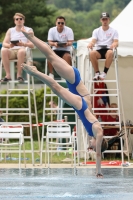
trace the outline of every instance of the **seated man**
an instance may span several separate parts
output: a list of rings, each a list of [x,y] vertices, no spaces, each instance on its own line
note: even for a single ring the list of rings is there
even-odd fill
[[[22,71],[21,64],[22,63],[25,61],[26,51],[25,52],[25,47],[33,48],[34,46],[32,42],[27,39],[21,31],[21,29],[24,25],[25,20],[25,16],[23,14],[19,13],[15,13],[14,17],[13,18],[16,26],[8,29],[8,30],[3,41],[3,47],[1,53],[3,65],[6,73],[6,76],[0,81],[4,81],[6,82],[10,80],[11,80],[10,69],[10,60],[14,59],[18,59],[17,66],[17,80],[22,81],[23,81],[22,74],[21,76]],[[24,28],[28,31],[32,30],[31,28],[27,27]],[[17,42],[12,42],[15,41]]]
[[[90,60],[94,69],[95,73],[94,80],[100,79],[103,80],[106,78],[106,75],[111,64],[113,60],[113,49],[118,47],[118,32],[114,29],[109,26],[110,21],[110,17],[108,13],[107,14],[106,12],[101,14],[100,21],[102,24],[102,26],[94,30],[92,36],[92,41],[88,44],[88,48],[92,49],[95,45],[95,50],[91,51],[90,52]],[[101,73],[100,73],[98,65],[98,59],[106,59],[105,64],[104,71]]]
[[[62,16],[60,16],[56,18],[56,26],[50,29],[48,33],[48,42],[50,46],[51,46],[53,50],[58,56],[62,58],[70,65],[71,65],[71,57],[70,52],[72,44],[74,39],[74,35],[72,29],[66,26],[65,25],[65,18]],[[49,74],[51,77],[55,77],[53,75],[53,68],[52,64],[48,61],[48,66]]]

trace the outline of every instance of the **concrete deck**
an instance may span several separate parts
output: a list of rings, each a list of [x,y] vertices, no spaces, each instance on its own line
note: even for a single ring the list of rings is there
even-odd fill
[[[22,169],[27,168],[27,169],[29,168],[33,169],[37,168],[39,169],[40,167],[40,169],[44,168],[48,168],[49,167],[44,165],[46,164],[41,165],[39,164],[35,164],[34,166],[31,164],[26,164],[26,166],[25,168],[25,164],[21,164],[21,167]],[[72,168],[74,167],[70,164],[50,164],[50,168]],[[112,165],[102,165],[102,168],[133,168],[133,163],[129,163],[131,164],[127,167]],[[1,163],[0,166],[0,168],[10,168],[8,169],[13,168],[19,168],[18,165],[19,164],[11,164]],[[76,165],[76,168],[93,168],[97,167],[93,164],[89,165]]]

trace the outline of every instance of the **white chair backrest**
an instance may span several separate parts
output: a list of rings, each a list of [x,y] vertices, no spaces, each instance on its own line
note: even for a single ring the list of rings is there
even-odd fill
[[[15,149],[13,148],[17,153],[18,150],[19,156],[19,169],[21,166],[21,146],[24,142],[23,127],[22,125],[14,125],[4,124],[0,126],[0,138],[2,139],[2,143],[1,141],[0,146],[6,146],[6,148],[4,148],[4,154],[5,153],[7,152],[8,153],[12,150],[11,146],[15,146]],[[11,142],[11,140],[9,143],[8,139],[11,139],[18,140],[14,142],[15,141]],[[17,150],[16,148],[16,144],[19,148]],[[1,153],[2,151],[3,149],[1,149]],[[4,139],[6,140],[3,140]],[[9,147],[11,148],[8,148]]]
[[[47,127],[47,137],[50,138],[70,138],[71,141],[71,130],[70,125],[63,123],[57,124],[59,123],[52,123],[54,124],[49,124]]]
[[[8,138],[6,137],[11,138],[20,138],[20,134],[23,134],[23,126],[21,125],[1,125],[0,128],[0,138]]]

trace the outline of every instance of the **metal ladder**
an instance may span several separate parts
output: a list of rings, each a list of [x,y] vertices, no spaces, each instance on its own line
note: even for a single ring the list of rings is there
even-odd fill
[[[110,123],[106,122],[101,122],[101,125],[104,126],[104,124],[112,124],[119,127],[120,131],[123,128],[125,132],[124,139],[125,145],[125,149],[123,149],[122,140],[121,138],[121,149],[120,151],[116,150],[105,151],[111,153],[117,153],[115,152],[121,153],[122,162],[124,162],[124,155],[122,154],[126,153],[128,157],[128,161],[129,159],[129,152],[127,135],[127,131],[125,123],[125,119],[123,105],[121,93],[120,83],[119,82],[118,65],[117,48],[114,52],[114,57],[112,65],[114,64],[114,66],[111,66],[107,75],[108,80],[100,81],[103,82],[108,83],[109,88],[104,90],[107,91],[111,94],[104,94],[101,96],[107,96],[111,98],[114,102],[117,102],[118,106],[117,111],[119,116],[119,122]],[[94,89],[94,83],[97,81],[92,81],[94,72],[93,68],[89,59],[89,53],[86,49],[86,52],[80,56],[78,58],[78,69],[80,72],[82,81],[83,81],[89,92],[92,99],[93,105],[94,103],[94,98],[100,95],[95,94]],[[86,163],[87,155],[87,148],[89,145],[89,139],[91,138],[86,131],[83,126],[80,120],[78,120],[78,125],[77,134],[79,139],[78,140],[78,145],[79,151],[78,149],[79,154],[78,158],[84,158],[84,164]],[[96,108],[92,108],[94,114],[98,115],[99,114],[101,115],[102,113],[96,113],[97,110],[102,111],[109,110],[109,109],[109,108],[104,108],[100,109]],[[104,65],[103,67],[102,61],[106,61],[105,60],[99,59],[99,66],[102,72]],[[121,120],[123,121],[124,125],[122,128],[121,124]],[[110,109],[110,110],[115,110],[117,109],[111,109],[110,107]],[[111,83],[112,84],[114,85],[112,87]],[[103,87],[101,90],[103,91]],[[80,165],[79,161],[78,159],[78,162]]]
[[[0,98],[6,98],[6,106],[4,109],[2,104],[1,106],[1,100],[0,103],[0,110],[3,111],[3,112],[2,116],[6,116],[6,122],[1,122],[1,124],[6,124],[8,123],[9,125],[13,123],[14,124],[22,124],[24,128],[29,127],[30,131],[30,132],[29,136],[24,135],[24,140],[30,140],[31,146],[31,150],[25,150],[25,153],[31,153],[32,155],[32,163],[34,166],[34,151],[33,140],[33,136],[32,117],[35,117],[36,125],[37,129],[37,133],[39,149],[37,152],[40,152],[40,139],[38,123],[38,119],[37,110],[35,93],[34,82],[34,78],[29,75],[27,75],[27,80],[20,84],[23,86],[24,87],[19,89],[15,87],[14,88],[11,86],[16,85],[17,85],[20,83],[18,81],[14,80],[10,81],[6,83],[6,93],[4,94],[1,89],[0,92]],[[22,108],[15,108],[17,107],[11,108],[9,106],[9,99],[14,97],[19,98],[24,97],[22,98],[27,98],[27,105]],[[18,116],[28,116],[29,120],[28,121],[20,122],[9,122],[9,116],[14,116],[15,114],[16,118]],[[34,107],[34,111],[31,110],[31,95],[33,95]],[[25,94],[16,94],[20,91],[24,91],[27,93]],[[30,82],[31,79],[31,84]],[[15,91],[16,93],[14,93]]]
[[[104,128],[104,125],[109,125],[111,129],[111,127],[112,125],[117,127],[120,130],[124,129],[125,134],[124,137],[125,149],[123,149],[122,138],[120,138],[121,150],[106,150],[105,153],[121,153],[122,164],[124,161],[124,153],[126,153],[128,157],[128,161],[129,159],[129,153],[128,144],[127,131],[125,123],[125,119],[123,105],[120,86],[118,68],[118,62],[117,49],[115,49],[114,52],[114,57],[113,62],[114,66],[115,67],[111,66],[107,75],[107,79],[103,81],[100,81],[88,80],[88,85],[89,91],[93,100],[93,103],[92,103],[94,106],[94,98],[97,97],[101,96],[104,97],[104,96],[109,97],[113,104],[115,102],[118,106],[118,108],[94,108],[93,106],[93,114],[98,115],[109,115],[108,111],[106,114],[104,111],[115,110],[117,110],[117,113],[110,113],[116,115],[120,116],[119,117],[119,121],[115,122],[100,122],[103,128]],[[96,82],[103,82],[109,85],[107,89],[100,88],[96,89],[94,87],[94,83]],[[105,61],[105,59],[99,59],[99,68],[100,66],[102,71],[103,70],[103,66],[102,61],[106,62]],[[110,93],[108,94],[96,94],[96,90],[101,91],[107,91]],[[92,68],[91,62],[89,62],[89,69],[88,71],[92,74],[93,69]],[[103,136],[106,138],[112,138],[112,136]],[[123,128],[121,123],[123,120],[124,125]]]

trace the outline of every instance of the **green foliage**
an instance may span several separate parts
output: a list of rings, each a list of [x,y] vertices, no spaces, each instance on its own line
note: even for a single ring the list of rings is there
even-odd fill
[[[19,12],[24,14],[26,18],[25,25],[30,27],[33,28],[34,31],[37,37],[41,38],[39,39],[47,40],[47,34],[48,30],[52,25],[52,20],[51,22],[52,17],[54,14],[55,10],[53,9],[48,9],[46,5],[46,0],[11,0],[1,0],[0,11],[0,21],[1,33],[5,33],[7,30],[9,28],[14,26],[14,22],[13,17],[16,12]]]
[[[57,153],[52,153],[52,156],[49,156],[53,159],[50,159],[50,162],[51,164],[56,163],[64,163],[61,161],[67,158],[72,158],[72,155],[68,154],[70,153],[64,154],[66,153],[60,153],[60,151],[57,155]],[[11,153],[7,155],[7,152],[6,154],[6,158],[7,156],[8,160],[5,161],[5,159],[1,160],[1,163],[6,163],[6,165],[9,163],[14,163],[18,165],[18,161],[19,155],[18,153],[12,153],[11,155]],[[34,160],[36,164],[39,164],[40,162],[40,152],[39,148],[38,141],[35,141],[33,142],[34,152],[35,150],[34,155]],[[31,164],[32,162],[32,155],[33,154],[25,152],[27,153],[25,153],[25,158],[27,158],[26,163],[27,164]],[[25,147],[25,151],[27,151],[31,150],[31,142],[26,140],[25,140],[24,145]],[[45,158],[46,154],[44,151],[43,156],[43,163],[45,163]],[[44,149],[46,149],[46,143],[44,139],[43,148]],[[22,149],[21,158],[24,158],[23,147]],[[21,163],[24,164],[24,160],[22,159]],[[4,159],[5,155],[3,152],[3,157]],[[16,160],[12,159],[12,158],[16,158]],[[69,163],[70,163],[70,161],[66,162]],[[46,156],[46,160],[47,162],[47,158]],[[10,157],[11,159],[9,159]]]
[[[71,27],[74,32],[74,36],[75,40],[77,40],[83,37],[84,37],[84,33],[79,30],[83,30],[84,28],[83,24],[82,23],[78,23],[76,18],[76,14],[70,9],[66,8],[68,9],[61,9],[56,12],[56,14],[55,18],[58,16],[64,16],[66,19],[66,26]]]
[[[101,6],[97,8],[101,10],[102,6],[102,4],[107,4],[105,3],[109,4],[113,1],[111,0],[97,0],[99,1],[95,0],[69,0],[65,1],[59,0],[47,0],[47,4],[52,4],[58,8],[61,9],[68,8],[72,10],[73,11],[85,11],[87,12],[92,11],[93,7],[96,3],[97,6],[98,4]],[[129,0],[122,0],[124,1],[113,0],[114,7],[116,7],[120,9],[122,9],[131,1]],[[108,7],[106,7],[107,10],[107,8],[111,9]],[[103,9],[102,11],[104,11]]]
[[[8,28],[14,26],[13,15],[17,12],[23,13],[26,17],[26,21],[25,25],[31,27],[34,31],[36,36],[45,41],[47,41],[47,37],[49,28],[55,26],[55,20],[57,16],[61,15],[66,17],[66,25],[72,28],[74,33],[74,40],[76,41],[83,38],[87,38],[91,37],[93,29],[100,26],[100,20],[99,20],[101,12],[109,12],[111,17],[111,21],[119,14],[130,1],[131,0],[116,1],[118,0],[68,0],[66,1],[60,0],[13,0],[1,0],[0,11],[0,25],[1,29],[0,34],[0,41],[2,41],[4,35]]]
[[[117,1],[115,0],[89,0],[69,0],[65,1],[59,0],[48,0],[46,4],[51,5],[55,8],[58,8],[58,11],[56,12],[56,16],[61,15],[62,15],[67,18],[66,25],[71,27],[72,28],[74,32],[74,36],[75,40],[78,40],[83,38],[87,38],[91,37],[93,29],[99,27],[100,25],[100,16],[101,12],[109,12],[109,13],[111,17],[111,22],[121,11],[130,1],[130,0]]]
[[[23,94],[27,94],[27,91],[23,91],[19,90],[21,91],[14,91],[10,94],[19,94],[23,96],[19,97],[10,97],[9,100],[9,104],[8,108],[25,108],[29,107],[28,104],[28,98],[24,96],[23,95]],[[35,94],[36,98],[37,109],[38,115],[38,122],[42,122],[43,114],[44,90],[43,88],[36,90]],[[25,115],[21,115],[17,114],[19,115],[12,115],[8,117],[8,121],[11,122],[28,122],[29,120],[29,116]],[[6,108],[6,97],[2,97],[0,100],[0,107],[2,108]],[[35,113],[34,107],[34,103],[33,96],[31,93],[31,112],[34,113]],[[46,102],[47,107],[49,107],[48,104],[51,99],[49,98],[51,97],[47,97]],[[28,113],[25,111],[13,111],[13,113]],[[46,119],[46,121],[50,121],[50,116],[47,116]],[[35,117],[33,117],[32,123],[36,123]],[[48,87],[47,89],[47,93],[51,93],[51,91]],[[57,101],[57,97],[54,97],[53,99],[56,103]],[[6,94],[6,90],[2,91],[2,94]],[[9,112],[11,113],[10,110]]]
[[[61,9],[64,8],[68,8],[74,11],[87,11],[87,12],[91,10],[91,6],[98,1],[96,0],[88,0],[90,1],[86,0],[69,0],[65,1],[59,0],[48,0],[47,3],[48,4],[53,4],[57,7]],[[99,0],[99,2],[102,2],[102,0]]]

